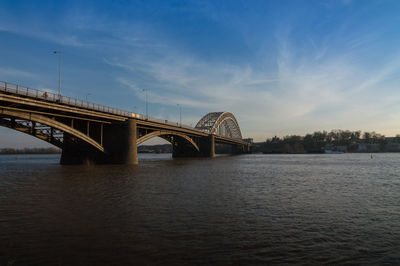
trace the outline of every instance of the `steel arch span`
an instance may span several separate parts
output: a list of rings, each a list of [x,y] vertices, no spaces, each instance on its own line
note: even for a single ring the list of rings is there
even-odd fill
[[[241,131],[238,123],[232,112],[225,111],[227,112],[213,112],[209,113],[202,117],[198,123],[196,124],[195,128],[211,134],[214,134],[225,137],[229,137],[235,139],[242,139]]]

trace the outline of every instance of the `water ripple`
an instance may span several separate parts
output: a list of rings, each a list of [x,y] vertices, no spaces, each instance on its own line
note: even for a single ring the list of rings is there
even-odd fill
[[[400,178],[400,154],[377,154],[372,161],[367,154],[343,154],[339,155],[252,155],[219,157],[215,159],[171,159],[169,155],[146,155],[140,158],[140,166],[59,166],[57,156],[14,156],[0,156],[0,265],[58,265],[195,264],[251,265],[280,264],[312,265],[335,264],[400,264]]]

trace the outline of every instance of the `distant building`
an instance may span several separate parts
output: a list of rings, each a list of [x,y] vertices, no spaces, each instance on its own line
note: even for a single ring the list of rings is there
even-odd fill
[[[387,152],[400,152],[400,138],[398,137],[387,137],[385,138],[386,142],[384,149]]]
[[[326,144],[324,147],[325,152],[335,151],[338,152],[348,152],[348,150],[347,146],[343,145],[344,146],[335,146],[334,144],[328,143],[330,144]]]
[[[380,144],[373,144],[363,143],[359,143],[357,151],[360,152],[380,152],[381,150]]]
[[[325,143],[324,150],[327,151],[333,151],[334,149],[334,145],[330,143],[326,144]]]
[[[341,146],[336,146],[336,151],[343,152],[347,152],[348,151],[347,146],[343,145]]]
[[[390,152],[400,152],[400,143],[388,143],[387,145],[386,143],[385,150],[385,151]]]
[[[399,138],[395,137],[386,137],[385,139],[387,143],[393,143],[397,142],[397,139]]]

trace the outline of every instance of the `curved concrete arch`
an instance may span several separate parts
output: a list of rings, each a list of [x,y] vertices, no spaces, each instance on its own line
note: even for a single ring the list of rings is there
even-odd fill
[[[165,130],[157,130],[159,131],[154,131],[141,137],[138,139],[137,140],[137,145],[141,144],[141,143],[154,137],[165,135],[172,135],[182,137],[182,138],[187,140],[188,142],[192,144],[197,151],[201,151],[200,150],[198,146],[191,138],[184,134],[177,132]]]
[[[63,148],[62,144],[63,143],[55,139],[53,139],[49,140],[49,135],[44,134],[41,132],[37,130],[36,129],[33,133],[31,130],[31,128],[23,126],[24,125],[18,124],[18,128],[12,126],[11,121],[6,121],[0,118],[0,126],[6,127],[23,133],[28,134],[32,136],[47,142],[61,149]]]
[[[238,123],[235,117],[232,112],[226,111],[224,112],[214,112],[206,114],[197,124],[195,128],[206,131],[212,134],[215,134],[218,128],[225,122],[226,126],[228,126],[228,131],[230,134],[232,138],[242,139],[241,131]],[[228,122],[232,123],[231,126]]]
[[[12,117],[23,119],[40,123],[57,129],[67,133],[80,139],[91,145],[100,151],[104,152],[104,148],[97,142],[88,136],[81,132],[69,126],[57,121],[41,115],[26,112],[2,109],[0,114],[6,115]]]

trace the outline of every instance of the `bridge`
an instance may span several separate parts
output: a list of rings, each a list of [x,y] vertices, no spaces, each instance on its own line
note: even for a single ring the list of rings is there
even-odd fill
[[[62,149],[60,164],[106,163],[125,164],[138,164],[137,146],[145,141],[155,137],[160,137],[173,144],[173,157],[215,157],[215,143],[230,144],[232,153],[240,154],[250,152],[250,143],[243,140],[238,122],[231,112],[214,112],[206,114],[194,127],[142,115],[55,94],[47,91],[43,91],[5,82],[0,82],[0,125],[28,134],[52,144]]]

